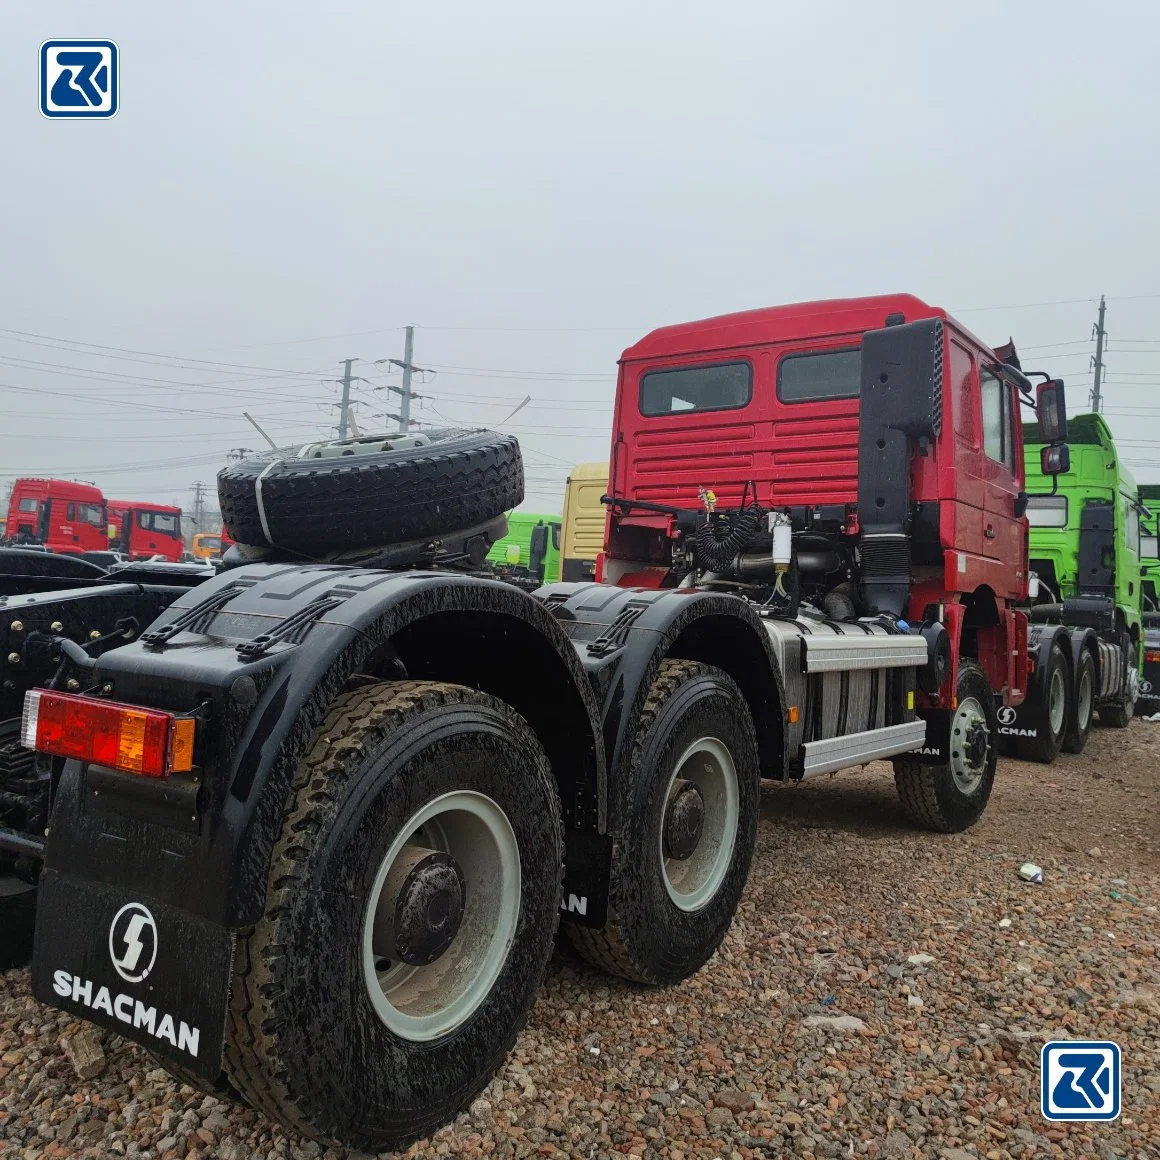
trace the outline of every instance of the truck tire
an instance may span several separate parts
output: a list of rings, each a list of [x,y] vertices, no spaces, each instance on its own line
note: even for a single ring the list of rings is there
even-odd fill
[[[982,668],[974,660],[960,659],[956,689],[957,705],[951,724],[951,758],[942,765],[921,764],[902,758],[894,761],[896,787],[905,812],[914,824],[924,829],[952,833],[967,829],[982,815],[992,790],[998,756],[998,722],[993,692]]]
[[[35,921],[37,888],[0,868],[0,970],[26,966],[31,957]]]
[[[1121,690],[1115,701],[1100,706],[1098,710],[1100,724],[1107,727],[1122,729],[1129,726],[1133,717],[1136,698],[1133,694],[1135,684],[1131,679],[1130,658],[1137,657],[1137,652],[1127,632],[1121,631],[1119,642],[1122,658]]]
[[[1050,764],[1056,759],[1063,744],[1075,695],[1069,695],[1069,668],[1062,643],[1057,638],[1050,648],[1045,672],[1042,677],[1043,701],[1043,719],[1035,737],[1019,737],[1015,739],[1015,752],[1020,759]]]
[[[271,859],[265,915],[238,945],[224,1062],[230,1081],[254,1107],[296,1132],[372,1153],[401,1148],[450,1121],[493,1076],[526,1020],[553,947],[560,906],[564,842],[558,794],[545,753],[526,722],[504,703],[471,689],[437,682],[407,681],[365,687],[337,699],[295,774],[282,829]]]
[[[1096,686],[1094,661],[1090,650],[1084,647],[1077,658],[1072,701],[1068,716],[1068,726],[1061,746],[1065,752],[1076,754],[1081,753],[1086,745],[1092,726],[1094,714],[1094,699]]]
[[[427,446],[321,458],[283,458],[272,467],[270,456],[254,456],[224,468],[218,475],[218,492],[224,526],[232,538],[243,545],[279,547],[308,556],[434,538],[493,520],[520,503],[524,493],[523,465],[518,442],[514,437],[484,430],[450,430],[429,432],[432,442]]]
[[[713,955],[728,929],[746,880],[756,841],[760,780],[756,736],[748,706],[733,679],[718,669],[688,660],[665,660],[650,688],[633,741],[627,796],[614,832],[607,921],[600,930],[565,922],[570,941],[588,962],[622,978],[649,984],[671,984],[691,975]]]

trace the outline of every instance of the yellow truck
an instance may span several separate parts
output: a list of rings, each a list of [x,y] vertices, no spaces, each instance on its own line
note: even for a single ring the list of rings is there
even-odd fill
[[[199,533],[194,535],[192,543],[191,553],[196,559],[215,560],[220,558],[222,553],[222,539],[220,535],[215,533]]]
[[[609,474],[608,463],[580,463],[572,469],[567,480],[562,521],[562,557],[561,580],[566,581],[584,581],[594,579],[597,555],[603,550],[605,526],[605,508],[600,499],[607,490]]]

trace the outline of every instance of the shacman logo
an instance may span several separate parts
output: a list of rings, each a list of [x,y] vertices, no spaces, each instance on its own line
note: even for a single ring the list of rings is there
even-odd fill
[[[141,982],[150,973],[156,960],[158,948],[158,937],[156,923],[151,913],[142,903],[130,902],[121,907],[114,917],[109,930],[109,951],[114,968],[120,977],[130,983]]]
[[[1017,715],[1015,709],[1009,706],[1001,706],[997,712],[997,717],[1000,724],[1008,726],[1014,723]]]
[[[61,40],[44,41],[40,50],[40,110],[44,116],[53,119],[109,119],[117,113],[119,101],[119,70],[117,45],[109,40]]]

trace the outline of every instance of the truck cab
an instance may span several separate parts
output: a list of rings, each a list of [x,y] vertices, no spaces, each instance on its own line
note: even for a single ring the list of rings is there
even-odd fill
[[[1027,593],[1027,524],[1022,511],[1024,479],[1020,394],[1030,392],[1011,348],[1001,354],[986,346],[943,310],[908,294],[776,306],[657,330],[626,350],[621,360],[611,461],[610,498],[604,578],[616,584],[664,586],[680,583],[683,537],[676,511],[704,508],[706,495],[719,508],[757,503],[791,520],[802,597],[815,599],[838,616],[884,609],[911,623],[944,617],[953,656],[942,688],[928,695],[931,706],[950,705],[959,651],[973,655],[1006,705],[1024,698],[1026,619],[1014,607]],[[907,324],[924,324],[912,342],[917,375],[883,366],[867,381],[863,335]]]
[[[562,553],[561,578],[566,581],[582,581],[596,578],[597,560],[603,550],[606,514],[601,498],[607,490],[609,475],[609,466],[607,462],[577,464],[570,472],[566,484],[562,523]]]
[[[184,550],[181,528],[181,509],[177,507],[129,501],[110,500],[108,504],[110,544],[127,555],[131,561],[147,560],[159,555],[170,561],[181,561]]]
[[[75,555],[106,548],[106,507],[104,497],[98,488],[88,484],[56,479],[24,478],[15,480],[9,506],[6,533],[9,542],[19,545],[42,545],[52,552]]]
[[[1027,516],[1030,526],[1029,551],[1032,582],[1027,607],[1032,624],[1033,687],[1028,702],[1002,728],[1023,758],[1052,761],[1060,748],[1077,753],[1083,748],[1095,714],[1103,724],[1123,728],[1129,723],[1138,691],[1142,628],[1141,507],[1136,483],[1121,462],[1110,428],[1100,414],[1083,414],[1069,420],[1070,464],[1065,472],[1050,478],[1040,470],[1044,448],[1037,424],[1029,424],[1026,431]]]

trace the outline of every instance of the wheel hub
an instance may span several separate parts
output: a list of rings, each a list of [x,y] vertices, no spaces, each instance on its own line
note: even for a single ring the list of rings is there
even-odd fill
[[[971,725],[967,731],[964,744],[964,748],[968,762],[972,767],[978,767],[985,759],[987,752],[988,740],[986,726],[977,722]]]
[[[700,843],[705,819],[705,806],[704,797],[699,787],[691,781],[680,781],[669,801],[664,821],[664,844],[666,856],[681,861],[691,858]]]
[[[399,960],[414,966],[426,966],[436,961],[449,947],[459,931],[465,909],[466,887],[460,865],[450,854],[416,847],[407,850],[397,861],[388,880],[388,889],[397,900],[393,918],[394,951]]]

